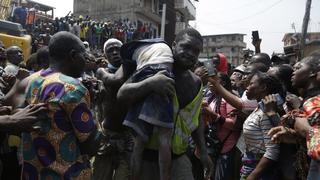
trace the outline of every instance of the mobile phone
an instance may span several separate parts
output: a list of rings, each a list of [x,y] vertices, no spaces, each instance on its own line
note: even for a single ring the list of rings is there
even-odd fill
[[[276,102],[277,106],[280,106],[284,104],[284,100],[283,99],[280,95],[281,94],[276,93],[278,94],[275,94],[276,98]],[[260,109],[264,112],[265,110],[265,106],[263,102],[264,101],[260,101],[258,104]]]
[[[216,65],[214,64],[212,59],[200,59],[202,60],[198,60],[203,63],[204,67],[206,68],[208,72],[208,73],[209,78],[211,76],[215,76],[217,74]]]
[[[257,31],[252,31],[252,38],[254,42],[258,41],[260,39],[259,36],[259,32]]]

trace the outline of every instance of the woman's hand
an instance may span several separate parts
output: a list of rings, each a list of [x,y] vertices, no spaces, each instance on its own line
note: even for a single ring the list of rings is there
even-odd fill
[[[302,102],[300,98],[294,94],[290,94],[286,96],[286,103],[289,109],[289,110],[298,109],[299,109],[299,106],[300,108]]]
[[[201,114],[202,112],[203,117],[208,118],[206,119],[208,122],[212,122],[216,120],[219,115],[213,111],[207,102],[204,102],[202,105],[202,109]]]
[[[296,138],[297,134],[295,130],[283,126],[279,126],[271,129],[270,130],[268,133],[268,134],[271,138],[272,141],[276,143],[282,143],[280,142],[291,144],[295,144],[296,142]]]
[[[277,112],[277,99],[275,94],[273,94],[266,96],[262,101],[264,104],[264,112],[268,115],[266,116],[271,116],[276,114]]]

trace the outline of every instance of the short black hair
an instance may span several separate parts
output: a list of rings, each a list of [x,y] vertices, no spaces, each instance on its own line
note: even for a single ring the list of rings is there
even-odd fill
[[[257,76],[260,85],[264,85],[266,86],[267,94],[277,94],[277,93],[284,99],[286,96],[286,94],[284,90],[282,85],[279,80],[271,76],[266,73],[264,73],[259,71],[255,73],[254,76]]]
[[[293,88],[292,84],[291,79],[293,73],[293,69],[290,65],[286,64],[284,64],[280,65],[274,66],[274,68],[277,68],[276,77],[283,85],[286,91],[291,92],[289,93],[297,94],[297,91]]]
[[[56,60],[63,59],[67,57],[70,51],[74,49],[74,50],[81,51],[86,51],[82,42],[78,37],[73,34],[69,32],[63,31],[62,31],[53,35],[50,40],[49,43],[48,48],[49,46],[49,51],[50,57]]]
[[[37,62],[41,67],[44,66],[48,66],[49,64],[49,50],[48,46],[45,46],[43,47],[39,49],[38,48],[37,55]]]
[[[261,72],[265,72],[264,73],[268,71],[269,69],[269,67],[263,63],[255,63],[248,65],[252,67],[252,72],[249,73],[253,74],[259,71]]]
[[[310,55],[302,59],[301,62],[307,64],[310,68],[313,73],[319,72],[320,70],[320,50],[319,50],[312,52]]]
[[[34,64],[38,64],[37,61],[37,53],[32,53],[34,54],[31,54],[28,58],[26,62],[26,69],[31,70],[29,71],[33,70],[32,67]]]
[[[194,37],[200,41],[202,43],[203,43],[203,39],[201,35],[196,29],[192,28],[188,28],[183,30],[179,32],[178,32],[175,38],[175,42],[177,42],[183,39],[183,36],[186,34],[190,36]]]
[[[262,63],[269,67],[270,67],[272,62],[269,55],[265,53],[258,53],[254,55],[251,59],[250,64],[258,63]]]

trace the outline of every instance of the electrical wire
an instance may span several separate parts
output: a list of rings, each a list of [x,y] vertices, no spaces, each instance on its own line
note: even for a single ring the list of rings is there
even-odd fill
[[[282,2],[284,0],[278,0],[278,1],[272,4],[266,8],[260,11],[245,17],[231,21],[228,22],[215,24],[216,23],[204,22],[205,23],[215,25],[220,25],[231,24],[241,22],[249,19],[256,16],[261,14],[271,9]]]

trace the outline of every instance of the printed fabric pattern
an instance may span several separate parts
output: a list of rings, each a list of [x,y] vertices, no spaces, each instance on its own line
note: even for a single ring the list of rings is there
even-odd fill
[[[90,101],[90,97],[88,91],[78,80],[54,71],[50,68],[33,74],[30,78],[29,85],[26,92],[26,102],[29,104],[46,103],[48,109],[47,118],[36,124],[41,130],[22,134],[23,164],[22,179],[34,180],[43,179],[90,179],[92,178],[88,157],[81,154],[80,143],[85,141],[96,128],[92,115],[89,109]]]
[[[309,132],[307,132],[306,138],[307,142],[308,154],[312,159],[320,161],[320,118],[320,95],[308,99],[304,104],[303,107],[307,115],[308,121],[311,127],[312,127]]]

